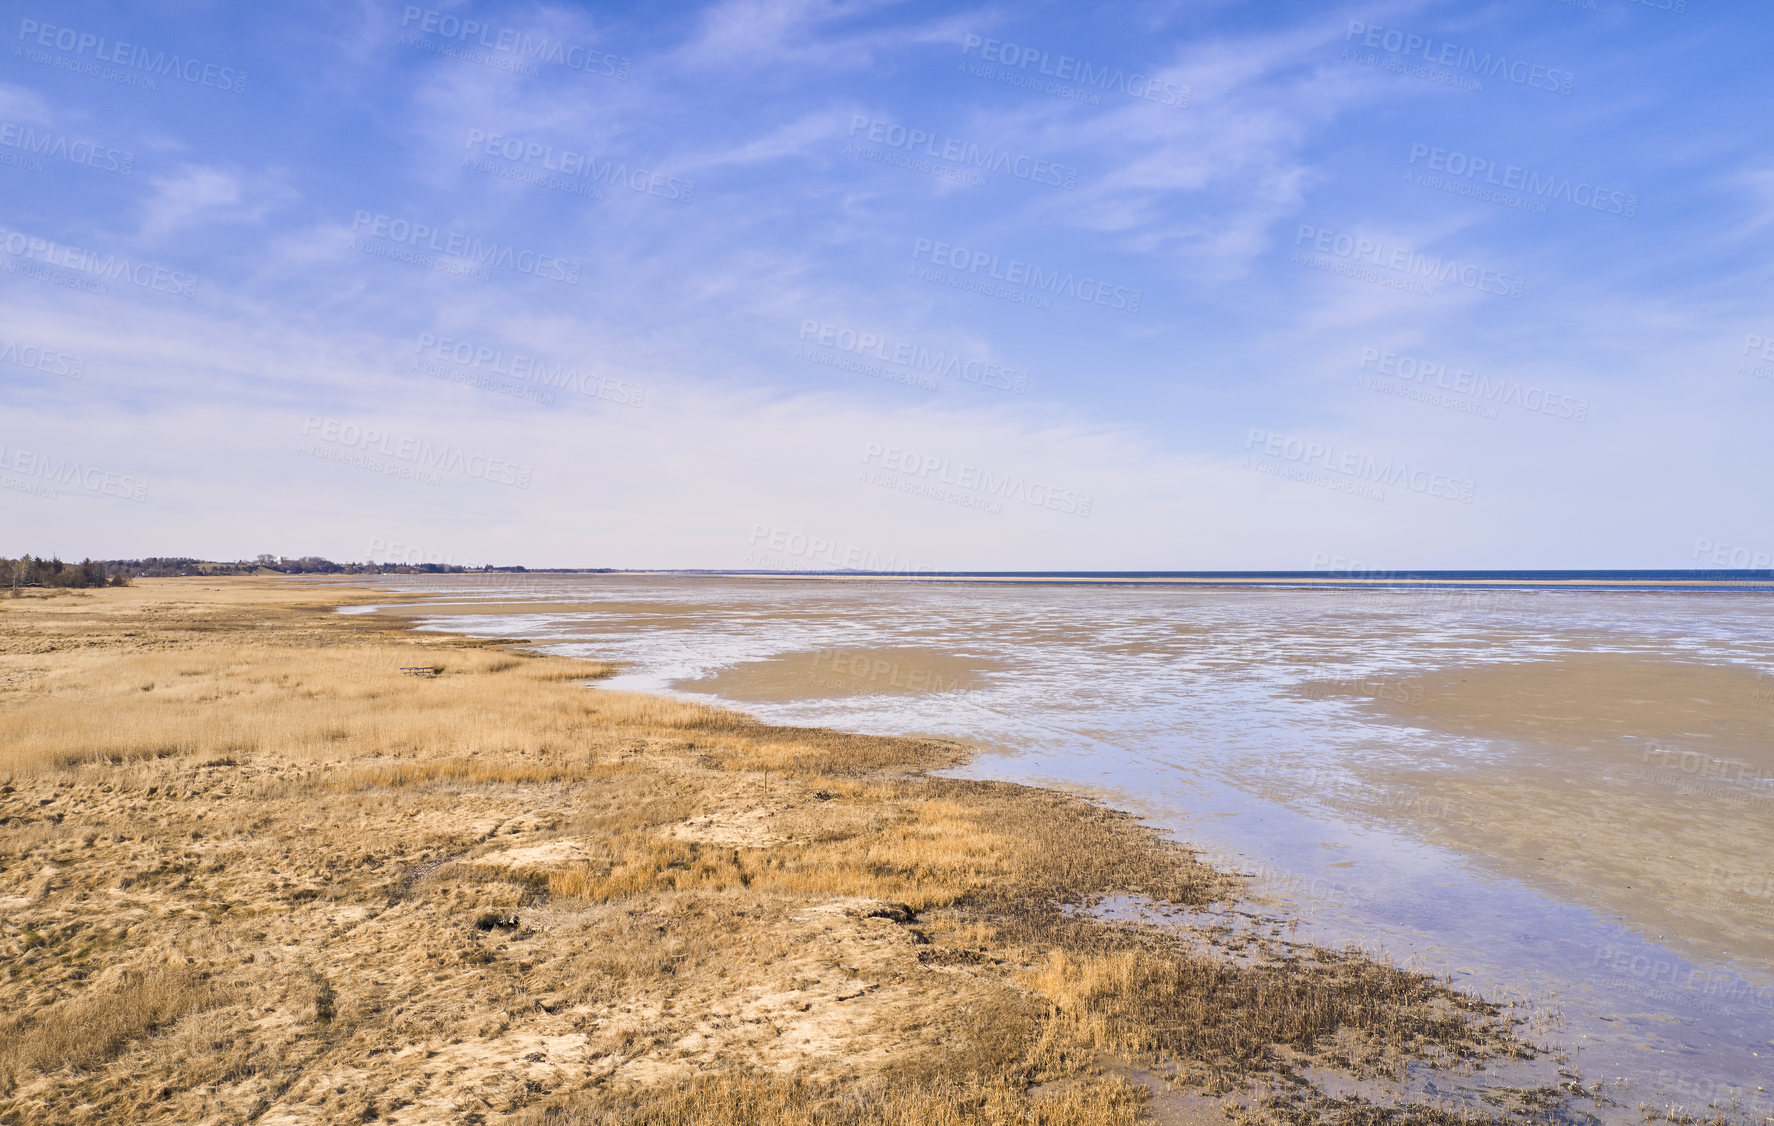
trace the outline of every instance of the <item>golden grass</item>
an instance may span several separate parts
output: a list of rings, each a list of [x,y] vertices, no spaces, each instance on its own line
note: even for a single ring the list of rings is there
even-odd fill
[[[586,728],[615,723],[669,726],[707,722],[693,709],[661,708],[645,697],[608,696],[597,701],[572,686],[610,674],[610,666],[543,658],[515,660],[496,653],[468,651],[451,655],[437,678],[404,675],[400,662],[414,659],[396,646],[330,649],[248,642],[182,650],[139,653],[83,653],[61,660],[33,695],[0,711],[0,776],[13,777],[90,760],[121,761],[177,755],[220,757],[268,752],[303,759],[338,757],[345,743],[352,753],[464,757],[487,753],[548,755],[565,751]]]
[[[218,1004],[222,995],[204,972],[185,966],[126,971],[116,982],[53,1006],[38,1015],[14,1020],[0,1028],[0,1076],[10,1083],[29,1070],[67,1068],[87,1070],[114,1057],[128,1042],[172,1021]]]
[[[944,802],[921,804],[866,834],[836,822],[821,837],[798,844],[777,841],[773,847],[750,847],[723,841],[660,839],[644,825],[612,833],[599,845],[605,856],[595,863],[580,863],[555,869],[546,878],[549,893],[594,902],[672,891],[745,889],[803,897],[857,896],[903,902],[915,912],[950,905],[998,871],[1011,842],[981,832],[975,823],[955,816]]]
[[[1126,815],[1046,790],[924,775],[965,755],[955,744],[767,726],[739,713],[587,686],[612,670],[329,612],[334,604],[388,596],[254,580],[165,580],[122,589],[0,601],[0,879],[13,890],[0,914],[0,1123],[272,1120],[830,1124],[1135,1122],[1145,1097],[1103,1070],[1119,1059],[1206,1091],[1273,1081],[1297,1090],[1299,1058],[1358,1073],[1389,1062],[1506,1054],[1520,1047],[1476,1001],[1350,952],[1311,951],[1207,928],[1187,938],[1103,923],[1060,909],[1111,893],[1188,907],[1231,906],[1240,887]]]
[[[614,1120],[638,1126],[1131,1126],[1143,1120],[1144,1091],[1120,1082],[1096,1081],[1032,1099],[1009,1087],[965,1088],[883,1092],[861,1097],[821,1086],[780,1079],[723,1077],[695,1083],[681,1090],[647,1092],[623,1105],[609,1106],[613,1100],[575,1100],[534,1110],[524,1118],[524,1126],[599,1126]]]
[[[1252,966],[1203,953],[1133,949],[1104,954],[1076,954],[1054,949],[1042,967],[1026,976],[1029,984],[1053,1005],[1053,1017],[1044,1028],[1045,1046],[1071,1050],[1077,1044],[1147,1062],[1176,1062],[1184,1072],[1212,1090],[1230,1090],[1252,1070],[1275,1066],[1277,1049],[1322,1056],[1346,1067],[1378,1064],[1402,1052],[1426,1058],[1481,1056],[1497,1047],[1471,1017],[1486,1013],[1485,1007],[1438,988],[1431,979],[1356,957],[1334,957],[1325,952]],[[1350,1045],[1360,1040],[1375,1050],[1351,1059]]]

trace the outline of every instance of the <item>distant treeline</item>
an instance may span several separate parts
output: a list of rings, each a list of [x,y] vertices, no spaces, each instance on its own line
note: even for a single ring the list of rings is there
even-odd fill
[[[94,587],[110,585],[119,586],[128,585],[128,577],[124,570],[116,568],[104,561],[84,560],[80,564],[65,563],[58,558],[45,559],[27,555],[15,560],[0,557],[0,585],[14,589],[22,587]]]
[[[26,555],[15,560],[0,557],[0,587],[84,587],[127,584],[130,577],[160,577],[277,574],[428,574],[451,573],[578,573],[585,571],[608,574],[610,568],[580,569],[530,569],[519,565],[470,567],[438,563],[348,562],[340,563],[316,556],[294,558],[261,554],[252,560],[212,561],[188,557],[150,557],[138,559],[85,560],[78,564]]]

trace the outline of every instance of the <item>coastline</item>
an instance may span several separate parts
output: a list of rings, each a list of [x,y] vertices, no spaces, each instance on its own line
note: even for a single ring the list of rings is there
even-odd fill
[[[1231,784],[1303,815],[1375,826],[1556,901],[1574,903],[1652,943],[1709,983],[1734,973],[1757,994],[1751,1008],[1767,1010],[1769,888],[1746,860],[1774,825],[1774,759],[1767,759],[1769,679],[1753,671],[1754,648],[1740,646],[1703,655],[1656,641],[1654,629],[1622,641],[1592,616],[1623,594],[1460,592],[1332,589],[1250,593],[1242,624],[1258,622],[1272,605],[1284,613],[1356,609],[1367,624],[1357,629],[1319,615],[1282,632],[1317,657],[1281,670],[1296,683],[1268,694],[1276,746],[1254,747],[1239,729],[1190,727],[1187,717],[1155,715],[1117,727],[1072,781],[1144,790],[1139,757],[1227,775]],[[758,711],[778,722],[855,723],[872,732],[947,731],[1004,752],[1035,746],[1017,739],[1067,709],[1007,688],[1040,676],[1054,699],[1090,706],[1049,669],[1105,656],[1119,659],[1088,674],[1099,684],[1164,684],[1177,674],[1148,660],[1142,677],[1125,669],[1180,639],[1220,592],[1152,587],[1090,592],[1097,613],[1175,604],[1174,626],[1124,630],[1126,645],[1111,655],[1093,639],[1089,610],[1054,609],[1084,590],[1075,585],[1056,595],[981,584],[956,597],[921,585],[752,583],[682,577],[657,586],[609,575],[594,585],[564,580],[542,587],[443,581],[430,602],[383,610],[487,638],[532,629],[554,653],[620,654],[655,676],[623,676],[625,686]],[[1190,690],[1205,703],[1279,667],[1220,644],[1211,655],[1217,680]],[[997,624],[1027,606],[1041,606],[1049,626],[1039,648],[1021,646]],[[770,609],[784,623],[760,646],[735,638],[727,626]],[[1693,592],[1634,593],[1631,612],[1655,622]],[[935,608],[936,626],[879,626],[881,610],[898,605]],[[1466,644],[1398,646],[1387,631],[1452,629]],[[1195,841],[1238,864],[1282,864],[1223,838]],[[1031,754],[1001,753],[994,777],[1051,785],[1026,773]],[[959,605],[991,608],[975,635],[940,624]],[[1579,937],[1592,969],[1621,944],[1595,927]],[[1167,750],[1138,732],[1141,724],[1214,751]],[[1145,701],[1139,691],[1119,694],[1104,720],[1131,716]],[[1329,741],[1365,739],[1360,752],[1324,754]],[[1538,647],[1518,643],[1527,619],[1542,624]],[[1159,806],[1187,821],[1190,802],[1165,799]],[[1619,643],[1636,652],[1630,660],[1607,655]],[[1360,663],[1383,648],[1395,663]],[[645,644],[646,636],[683,638],[683,643]],[[584,600],[607,582],[603,601]],[[1686,623],[1704,633],[1707,617]]]
[[[47,746],[13,740],[0,847],[12,886],[2,936],[17,952],[0,1040],[0,1119],[195,1120],[251,1110],[257,1121],[593,1121],[602,1112],[641,1122],[749,1111],[751,1121],[845,1121],[842,1108],[872,1098],[876,1121],[1139,1121],[1335,1121],[1402,1110],[1415,1121],[1528,1118],[1574,1098],[1571,1077],[1510,1085],[1506,1062],[1536,1055],[1504,1011],[1366,956],[1291,942],[1286,920],[1239,906],[1239,883],[1126,814],[1038,787],[932,776],[966,757],[957,744],[772,726],[734,712],[586,687],[613,669],[367,616],[331,613],[335,605],[404,600],[350,585],[181,579],[119,590],[0,602],[5,658],[0,722],[8,736],[62,726]],[[114,1021],[77,1074],[51,1069],[30,1045]],[[1102,902],[1151,904],[1175,915],[1162,927],[1091,909]],[[93,984],[141,993],[135,1014],[101,1015]],[[1443,1082],[1434,1106],[1397,1083],[1406,1064]]]

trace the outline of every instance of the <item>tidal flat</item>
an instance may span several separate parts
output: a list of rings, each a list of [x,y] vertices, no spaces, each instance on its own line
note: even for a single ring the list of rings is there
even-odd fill
[[[403,600],[384,591],[250,579],[177,579],[0,600],[0,1122],[1014,1123],[1519,1121],[1585,1117],[1611,1104],[1603,1085],[1565,1069],[1522,1012],[1359,949],[1302,942],[1287,915],[1246,899],[1246,878],[1217,868],[1130,814],[1048,788],[948,774],[970,758],[966,744],[771,724],[732,710],[602,687],[615,666],[539,653],[521,639],[482,640],[411,629],[407,617],[333,611]]]

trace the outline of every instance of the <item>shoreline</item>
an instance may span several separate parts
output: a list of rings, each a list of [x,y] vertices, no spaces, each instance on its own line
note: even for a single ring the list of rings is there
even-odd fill
[[[1503,1010],[1363,955],[1290,943],[1285,919],[1241,909],[1240,883],[1126,814],[1056,790],[931,775],[967,757],[957,744],[774,726],[722,709],[585,687],[613,669],[362,614],[333,614],[334,606],[406,599],[366,587],[179,578],[90,595],[3,602],[0,724],[64,719],[60,762],[2,763],[0,854],[32,893],[10,900],[7,928],[31,970],[4,1007],[26,1015],[0,1030],[0,1122],[20,1113],[82,1120],[76,1106],[128,1107],[143,1120],[191,1120],[264,1101],[259,1119],[430,1121],[471,1111],[489,1121],[569,1122],[613,1109],[652,1122],[688,1097],[783,1114],[832,1113],[849,1098],[907,1097],[905,1113],[985,1123],[1036,1110],[1052,1121],[1337,1121],[1346,1110],[1312,1074],[1344,1074],[1374,1108],[1403,1108],[1422,1121],[1531,1118],[1570,1081],[1491,1084],[1471,1063],[1536,1056]],[[45,1073],[30,1044],[94,1021],[83,981],[159,981],[139,959],[184,957],[186,1005],[126,1028],[77,1075]],[[169,1084],[165,1069],[198,1065],[165,1047],[199,1024],[247,1058],[274,1049],[307,1060],[275,1096],[247,1062],[199,1083]],[[1096,916],[1092,903],[1165,903],[1188,922],[1160,927]],[[1384,1077],[1410,1063],[1465,1097],[1433,1107]],[[98,913],[66,940],[31,942],[26,916]],[[239,732],[192,731],[194,718],[251,698]],[[505,1000],[492,1027],[461,1013],[465,997],[490,988]],[[313,863],[278,875],[274,892],[240,890],[280,871],[274,842]],[[329,973],[336,939],[378,988]],[[583,979],[587,950],[623,951],[622,969]],[[135,910],[130,942],[80,943]],[[109,736],[71,721],[104,696]],[[256,952],[304,966],[296,978],[257,967]],[[116,745],[131,723],[152,730],[138,755]],[[475,1059],[444,1076],[424,1061],[449,1053]],[[137,882],[115,869],[166,852]],[[396,1040],[386,1061],[359,1039]],[[252,832],[218,829],[255,810]],[[315,1077],[349,1074],[335,1097]],[[55,628],[76,645],[40,645]],[[177,1094],[143,1102],[144,1084]],[[435,677],[391,671],[438,664]],[[175,729],[190,743],[163,754]]]
[[[851,726],[881,734],[927,731],[971,738],[982,754],[957,774],[1062,790],[1132,811],[1225,866],[1309,895],[1287,894],[1276,907],[1302,922],[1301,938],[1335,948],[1351,942],[1394,950],[1394,964],[1453,975],[1472,989],[1560,1010],[1580,1070],[1655,1089],[1672,1080],[1646,1053],[1687,1047],[1698,1075],[1750,1106],[1765,1106],[1754,1050],[1767,1040],[1770,991],[1752,919],[1766,886],[1746,871],[1713,873],[1714,895],[1674,879],[1702,849],[1753,837],[1757,809],[1699,805],[1668,785],[1637,785],[1573,806],[1571,781],[1586,800],[1618,752],[1598,753],[1573,736],[1634,732],[1657,741],[1704,722],[1713,741],[1759,712],[1766,693],[1742,669],[1648,649],[1632,669],[1580,677],[1596,639],[1555,609],[1544,617],[1562,655],[1510,652],[1513,663],[1407,662],[1412,672],[1335,676],[1347,652],[1327,643],[1315,668],[1277,698],[1324,699],[1410,741],[1410,761],[1312,764],[1310,749],[1264,758],[1182,746],[1155,761],[1179,764],[1174,786],[1148,776],[1140,755],[1114,740],[1069,751],[1041,738],[1043,702],[1012,686],[1027,677],[1063,696],[1070,688],[1043,668],[1063,654],[1091,659],[1092,645],[1050,645],[1034,664],[1000,638],[974,643],[957,630],[865,626],[877,609],[1009,605],[988,595],[849,593],[803,585],[788,596],[763,594],[764,584],[608,580],[540,590],[423,583],[432,601],[392,612],[487,638],[523,633],[549,652],[631,659],[619,685],[718,706],[757,707],[775,722]],[[1545,698],[1529,700],[1503,681],[1414,715],[1479,669],[1507,672]],[[727,635],[723,621],[747,621],[766,607],[788,619],[761,647]],[[1368,628],[1382,636],[1442,594],[1417,591]],[[1316,602],[1315,598],[1246,599],[1247,620]],[[1633,825],[1683,827],[1679,848],[1634,838]],[[1468,761],[1447,752],[1455,737],[1493,740],[1491,753]],[[1621,1022],[1669,1022],[1648,1042],[1621,1031]],[[1707,620],[1721,613],[1677,597],[1662,602]],[[1032,596],[1015,607],[1071,605],[1070,595]],[[1567,608],[1570,616],[1612,604],[1599,594]],[[1089,611],[1049,619],[1086,630]],[[1165,621],[1171,596],[1140,604]],[[1551,735],[1545,747],[1516,746],[1528,733]],[[1458,920],[1472,910],[1485,920],[1469,933]],[[857,615],[854,629],[832,630],[845,614]],[[1306,748],[1324,727],[1301,726]],[[1253,839],[1245,824],[1263,825],[1270,838]],[[1428,869],[1438,875],[1420,887],[1410,877]],[[1562,729],[1545,729],[1545,717],[1563,714]],[[969,680],[984,670],[997,688]]]
[[[1310,847],[1315,820],[1327,840],[1363,839],[1368,827],[1403,837],[1400,857],[1419,847],[1425,859],[1437,854],[1459,892],[1421,895],[1403,880],[1412,861],[1389,866],[1360,845],[1330,866],[1226,832],[1221,821],[1247,805],[1222,793],[1146,793],[1115,755],[1032,771],[1018,741],[968,728],[979,755],[955,774],[1055,789],[1126,810],[1211,857],[1218,867],[1257,875],[1256,887],[1284,892],[1269,905],[1303,923],[1302,939],[1333,948],[1352,942],[1393,950],[1393,964],[1453,975],[1469,989],[1563,1012],[1561,1035],[1576,1051],[1575,1068],[1639,1088],[1672,1081],[1665,1068],[1635,1066],[1634,1039],[1618,1035],[1618,1020],[1703,1021],[1659,1039],[1667,1050],[1683,1042],[1722,1070],[1694,1073],[1748,1107],[1768,1107],[1751,1050],[1763,1042],[1770,991],[1754,933],[1733,926],[1729,943],[1715,936],[1715,927],[1755,908],[1752,886],[1737,901],[1718,895],[1659,908],[1659,865],[1633,867],[1607,850],[1617,840],[1632,844],[1630,824],[1668,824],[1658,787],[1631,804],[1618,794],[1604,816],[1566,807],[1563,792],[1549,793],[1545,812],[1526,794],[1502,801],[1516,783],[1571,782],[1562,773],[1494,756],[1472,774],[1495,792],[1452,788],[1472,767],[1429,754],[1402,772],[1352,766],[1346,779],[1331,767],[1241,765],[1275,781],[1256,790],[1280,817],[1275,832]],[[886,735],[916,730],[958,735],[915,698],[968,698],[985,687],[969,679],[981,670],[1020,678],[1025,669],[1001,650],[959,642],[971,658],[939,657],[911,635],[818,645],[819,632],[786,632],[763,650],[715,645],[713,661],[692,661],[696,674],[634,676],[672,647],[609,645],[637,631],[683,632],[686,620],[708,624],[799,601],[752,602],[739,584],[641,586],[614,576],[615,589],[586,602],[604,584],[577,585],[561,598],[529,590],[530,603],[501,583],[489,603],[447,582],[424,604],[388,612],[425,619],[431,628],[493,638],[513,629],[541,640],[545,651],[593,656],[618,652],[638,661],[620,680],[631,689],[721,706],[762,707],[775,722],[846,725]],[[1335,696],[1359,710],[1427,702],[1472,669],[1459,664],[1422,668],[1419,680],[1398,676],[1309,680],[1297,692],[1308,698]],[[1673,677],[1665,692],[1633,682],[1625,693],[1675,731],[1689,729],[1686,695],[1705,696],[1714,736],[1723,729],[1733,667],[1702,666],[1726,683],[1690,684],[1692,666],[1678,662],[1641,668],[1639,678]],[[1567,711],[1572,730],[1615,729],[1625,717],[1603,707],[1609,692],[1568,692],[1532,703],[1531,713]],[[1455,709],[1473,719],[1516,716],[1515,691],[1494,684],[1492,707]],[[1388,726],[1445,735],[1448,717],[1374,715]],[[1469,907],[1500,921],[1492,929],[1463,939],[1452,920]],[[797,619],[897,602],[872,596],[793,612]],[[1564,665],[1510,665],[1550,689],[1544,669],[1579,669],[1583,660],[1569,657]],[[907,699],[913,711],[887,724],[874,700]],[[1566,752],[1590,769],[1594,755],[1547,745],[1538,754],[1552,764]],[[1681,813],[1723,841],[1733,835],[1686,807]],[[500,626],[476,624],[486,614],[534,616]],[[1661,861],[1663,850],[1648,845],[1631,851],[1633,861]],[[1591,857],[1581,885],[1569,879],[1572,858]],[[1665,731],[1640,713],[1622,730]],[[1383,907],[1373,899],[1377,886],[1392,889],[1388,901],[1409,906]],[[1471,832],[1491,818],[1503,823],[1488,835]],[[1402,600],[1446,597],[1432,592],[1399,593]],[[1362,781],[1370,792],[1350,799],[1350,781]],[[1338,874],[1358,857],[1363,877]],[[1482,723],[1469,734],[1511,735]],[[595,628],[570,624],[592,610]],[[1285,785],[1292,771],[1305,789]]]
[[[1749,847],[1766,822],[1774,787],[1774,760],[1765,760],[1767,681],[1751,670],[1660,651],[1610,665],[1581,648],[1597,641],[1554,631],[1573,650],[1539,663],[1482,664],[1444,658],[1415,670],[1336,676],[1349,648],[1326,647],[1323,674],[1290,694],[1341,709],[1390,731],[1423,733],[1411,762],[1302,765],[1298,752],[1239,763],[1254,792],[1305,814],[1328,810],[1344,820],[1375,823],[1561,901],[1573,902],[1713,969],[1732,969],[1751,981],[1766,970],[1768,943],[1758,927],[1769,898],[1757,886],[1736,901],[1726,892],[1749,878],[1725,862]],[[915,708],[921,696],[991,701],[990,679],[1022,675],[1015,657],[956,656],[928,648],[931,640],[876,638],[836,648],[799,648],[788,633],[785,647],[762,655],[725,650],[732,662],[676,680],[624,678],[633,687],[730,707],[763,707],[781,722],[844,722],[849,699],[878,714],[866,729],[879,733],[942,730],[940,726],[882,723],[874,702],[895,696]],[[583,583],[556,598],[535,590],[527,603],[504,584],[477,597],[454,583],[420,603],[383,608],[387,616],[428,620],[437,628],[496,638],[505,628],[541,630],[552,652],[585,651],[597,638],[718,624],[743,586],[710,578],[707,587],[659,583],[687,601],[652,601],[641,586],[624,583],[614,601],[588,601]],[[1484,740],[1484,759],[1466,762],[1446,750],[1455,739]],[[1638,826],[1681,844],[1661,849],[1632,839]],[[1717,871],[1689,873],[1693,857],[1718,853]],[[478,624],[524,614],[543,624]],[[805,612],[807,621],[834,620],[830,605]],[[1443,593],[1399,593],[1426,606]],[[1463,681],[1487,686],[1443,699]],[[1001,752],[1005,737],[972,729]],[[590,617],[598,623],[577,633],[571,619]],[[842,605],[875,606],[872,593]],[[815,597],[831,588],[802,587]],[[1014,765],[998,776],[1020,778]]]

